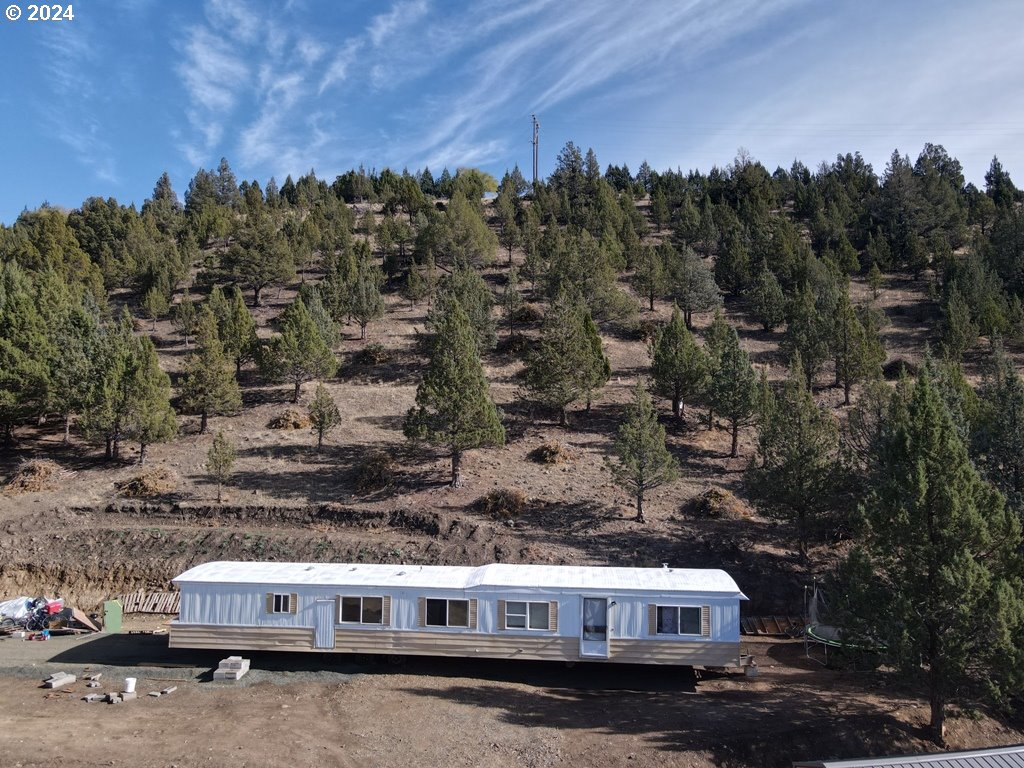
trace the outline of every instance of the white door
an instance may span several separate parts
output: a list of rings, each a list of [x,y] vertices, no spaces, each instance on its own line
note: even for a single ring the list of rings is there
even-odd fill
[[[333,600],[317,600],[314,604],[315,630],[315,648],[320,649],[335,649],[335,612],[337,603]]]
[[[580,651],[580,656],[584,658],[608,658],[609,654],[608,600],[604,598],[583,598],[582,605],[582,627]]]

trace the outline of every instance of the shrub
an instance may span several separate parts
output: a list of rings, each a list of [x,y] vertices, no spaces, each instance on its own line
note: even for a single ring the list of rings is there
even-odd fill
[[[355,484],[358,491],[364,493],[381,490],[390,486],[393,481],[399,465],[392,456],[384,450],[376,449],[368,452],[356,468]]]
[[[553,465],[569,463],[575,460],[575,455],[560,443],[556,441],[543,444],[529,453],[528,458],[537,463]]]
[[[483,512],[504,519],[513,519],[519,516],[525,509],[527,500],[526,496],[520,489],[511,489],[499,488],[491,491],[477,500],[474,504]]]
[[[382,344],[378,343],[372,343],[367,345],[354,356],[354,362],[359,365],[370,366],[379,365],[390,361],[390,355]]]

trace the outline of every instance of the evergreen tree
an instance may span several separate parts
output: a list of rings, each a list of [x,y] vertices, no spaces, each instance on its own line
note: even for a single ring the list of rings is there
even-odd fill
[[[513,267],[508,271],[506,282],[502,296],[501,307],[508,324],[510,337],[515,335],[515,330],[514,325],[516,313],[520,310],[524,303],[521,295],[519,291],[519,273],[517,267]]]
[[[712,381],[717,376],[722,357],[725,349],[729,343],[729,339],[732,329],[720,311],[716,311],[713,320],[706,333],[705,346],[708,376],[707,382]],[[708,430],[714,429],[714,419],[715,411],[714,404],[709,402],[708,415]]]
[[[805,557],[813,518],[825,512],[834,482],[838,441],[836,425],[832,417],[817,406],[808,387],[799,354],[793,358],[787,380],[774,406],[771,421],[762,424],[758,443],[763,465],[749,469],[746,482],[762,507],[769,513],[795,522],[800,554]]]
[[[229,480],[232,472],[236,456],[236,450],[234,444],[226,437],[222,431],[218,431],[207,454],[206,468],[208,473],[215,481],[217,485],[217,504],[223,503],[222,488]]]
[[[427,287],[418,265],[411,263],[408,269],[407,276],[405,281],[401,288],[401,294],[405,298],[414,306],[420,301],[427,296]]]
[[[521,237],[520,229],[517,222],[517,196],[511,185],[503,184],[501,189],[494,202],[494,207],[498,220],[499,229],[498,238],[500,245],[507,249],[509,267],[512,265],[512,251],[519,244]]]
[[[292,403],[298,403],[302,384],[307,381],[328,378],[334,374],[338,364],[335,355],[326,344],[301,298],[297,298],[281,315],[281,334],[273,339],[263,362],[264,374],[273,379],[282,378],[294,384]]]
[[[583,398],[592,390],[594,373],[602,363],[596,357],[592,337],[588,337],[586,310],[580,297],[561,294],[552,304],[544,318],[539,346],[527,355],[524,377],[527,392],[544,405],[558,410],[560,426],[568,426],[567,406]]]
[[[748,294],[750,299],[752,312],[765,331],[772,331],[786,320],[786,300],[781,286],[776,275],[763,263],[761,268]]]
[[[892,402],[873,465],[875,470],[862,507],[865,526],[864,546],[847,561],[846,574],[861,577],[847,582],[847,611],[870,625],[871,644],[881,647],[888,662],[907,674],[926,670],[930,705],[930,727],[935,743],[943,744],[946,705],[966,681],[979,678],[994,692],[1019,689],[1021,674],[1019,634],[1024,627],[1024,600],[1020,572],[1021,529],[1018,519],[1006,509],[1002,496],[979,476],[938,392],[930,366],[926,364],[913,384],[906,381]]]
[[[64,423],[64,443],[69,439],[71,416],[80,413],[88,404],[100,349],[100,331],[96,315],[84,307],[71,307],[59,313],[51,329],[52,340],[49,346],[52,356],[49,362],[49,406],[62,416]]]
[[[312,430],[317,437],[317,453],[321,453],[324,436],[341,423],[341,415],[336,403],[322,383],[317,385],[314,397],[308,407],[308,413],[312,426]]]
[[[209,416],[236,412],[241,406],[241,398],[238,384],[228,368],[229,361],[223,350],[213,313],[208,306],[204,306],[199,313],[196,332],[197,350],[185,360],[181,388],[181,407],[184,412],[201,415],[200,434],[205,434]]]
[[[233,290],[231,300],[224,306],[224,316],[220,318],[219,333],[223,346],[223,352],[235,363],[236,379],[240,376],[242,367],[246,362],[255,360],[259,351],[259,342],[255,321],[244,300],[241,290],[236,286]]]
[[[584,325],[583,329],[584,341],[587,347],[586,354],[584,360],[586,367],[584,371],[586,394],[586,411],[589,415],[591,408],[591,403],[594,392],[603,388],[610,378],[611,371],[610,362],[603,351],[603,345],[599,329],[588,309],[584,307]]]
[[[667,288],[665,269],[658,251],[650,246],[645,245],[640,248],[639,256],[636,260],[633,284],[638,293],[648,300],[650,312],[654,310],[655,299],[661,296]]]
[[[144,466],[149,445],[168,441],[177,435],[178,429],[176,415],[170,404],[171,384],[168,375],[160,369],[155,346],[149,337],[137,338],[137,357],[130,408],[127,414],[125,436],[140,443],[139,464]]]
[[[157,319],[166,314],[169,310],[169,304],[167,299],[163,293],[154,286],[147,291],[142,301],[142,308],[152,322],[151,330],[155,332]]]
[[[844,405],[849,405],[851,388],[855,383],[881,375],[881,367],[885,359],[885,351],[873,327],[870,332],[861,321],[847,294],[842,292],[833,324],[833,333],[831,343],[835,364],[836,384],[844,389]]]
[[[975,431],[976,463],[984,476],[1004,493],[1011,508],[1020,516],[1024,516],[1024,381],[1003,349],[1001,342],[996,339],[981,390],[979,422]]]
[[[694,312],[707,312],[716,310],[722,306],[722,297],[712,271],[690,247],[685,247],[677,257],[673,252],[669,268],[670,292],[683,313],[684,320],[687,328],[692,330],[692,316]]]
[[[136,396],[136,372],[138,368],[138,345],[133,333],[131,317],[125,310],[117,322],[102,328],[88,403],[83,412],[80,424],[87,439],[105,442],[105,458],[116,460],[120,459],[120,443],[125,437]]]
[[[745,234],[741,225],[737,224],[725,230],[720,243],[715,263],[715,281],[726,292],[734,294],[742,292],[750,280],[750,256]]]
[[[655,393],[671,399],[673,416],[683,419],[685,402],[704,392],[707,383],[708,363],[704,350],[699,346],[686,326],[678,306],[674,306],[671,319],[667,325],[658,335],[652,347],[652,372]]]
[[[272,216],[265,216],[258,221],[243,227],[223,258],[223,266],[238,285],[252,288],[254,296],[254,306],[261,306],[261,293],[268,285],[285,282],[294,278],[296,273],[294,257],[287,238],[278,228]]]
[[[448,304],[453,300],[457,301],[469,318],[476,335],[478,352],[481,354],[493,348],[496,342],[496,332],[492,313],[494,305],[494,297],[489,287],[477,269],[467,266],[455,270],[443,280],[437,304],[429,314],[429,323],[436,326],[437,318],[447,313],[449,309]]]
[[[385,305],[380,289],[384,281],[384,277],[380,269],[364,258],[360,262],[353,282],[350,289],[349,306],[349,313],[358,322],[360,329],[360,339],[365,339],[366,328],[371,322],[384,316]]]
[[[943,332],[943,348],[947,357],[956,360],[960,360],[966,350],[973,346],[977,340],[979,332],[978,324],[974,320],[969,306],[955,282],[951,287],[947,299],[944,313]]]
[[[735,458],[738,454],[738,435],[740,427],[751,424],[756,413],[757,395],[757,376],[750,363],[747,353],[741,349],[736,330],[730,326],[725,345],[719,354],[715,375],[710,381],[708,389],[709,400],[717,413],[729,422],[732,437],[730,457]]]
[[[618,462],[610,465],[614,482],[633,496],[636,504],[636,522],[645,523],[643,506],[646,493],[660,486],[673,481],[678,477],[678,462],[667,449],[665,441],[665,428],[658,423],[657,413],[643,384],[638,382],[634,391],[633,401],[629,406],[625,422],[620,426],[614,448]]]
[[[867,274],[867,281],[872,293],[872,300],[877,300],[881,292],[882,287],[884,284],[884,278],[877,262],[872,262],[871,266]]]
[[[228,302],[220,285],[213,286],[205,304],[214,317],[216,326],[219,330],[227,324],[230,311],[230,307]]]
[[[670,214],[668,205],[665,193],[660,185],[654,191],[652,195],[650,212],[651,216],[651,220],[654,225],[657,232],[660,233],[664,227],[668,225]]]
[[[446,447],[451,456],[451,483],[453,487],[461,486],[461,461],[464,451],[484,446],[502,446],[505,440],[505,431],[497,408],[492,400],[477,349],[476,336],[466,313],[455,298],[446,303],[446,310],[437,322],[437,333],[427,371],[417,389],[416,404],[406,415],[404,430],[407,437]]]
[[[338,325],[334,320],[324,304],[319,286],[314,286],[307,284],[300,289],[299,294],[305,305],[325,344],[332,349],[340,342],[340,334]]]
[[[814,293],[808,283],[790,302],[787,330],[782,343],[783,351],[792,356],[799,354],[805,372],[808,391],[812,388],[815,376],[829,356],[830,350],[829,344],[831,319],[820,312]]]
[[[190,336],[194,335],[197,318],[196,306],[187,290],[179,302],[174,306],[172,314],[172,322],[175,328],[183,335],[186,349],[188,349]]]

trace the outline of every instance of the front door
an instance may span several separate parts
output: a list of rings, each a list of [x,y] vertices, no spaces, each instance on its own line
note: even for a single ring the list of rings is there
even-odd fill
[[[335,648],[335,615],[337,603],[333,600],[317,600],[314,604],[315,628],[315,648],[326,650]]]
[[[580,656],[584,658],[608,658],[609,654],[608,639],[608,600],[604,598],[583,598],[582,607],[582,629],[580,651]]]

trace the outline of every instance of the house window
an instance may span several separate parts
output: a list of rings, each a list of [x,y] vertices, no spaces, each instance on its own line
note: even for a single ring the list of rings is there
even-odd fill
[[[282,613],[292,613],[292,598],[291,594],[278,594],[274,593],[272,601],[272,607],[270,612],[275,614]]]
[[[549,630],[550,610],[550,602],[507,601],[505,605],[505,628],[512,629]]]
[[[383,624],[383,597],[359,597],[351,596],[341,598],[341,623],[379,624]]]
[[[701,635],[701,607],[662,606],[657,606],[657,634],[683,635]]]
[[[428,599],[426,601],[426,626],[452,627],[469,627],[469,600]]]

